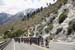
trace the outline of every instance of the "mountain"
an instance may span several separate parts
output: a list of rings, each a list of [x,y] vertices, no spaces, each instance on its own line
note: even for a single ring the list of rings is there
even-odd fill
[[[16,20],[20,20],[29,13],[31,13],[35,11],[35,9],[30,8],[24,11],[19,12],[13,15],[5,13],[0,13],[0,24],[9,23],[16,21]]]
[[[5,13],[0,13],[0,24],[2,24],[6,22],[7,22],[8,18],[12,15]]]
[[[31,8],[30,8],[28,9],[27,9],[23,11],[19,12],[14,15],[13,15],[9,18],[8,19],[8,23],[14,23],[14,21],[21,20],[28,14],[30,14],[34,12],[36,10]]]

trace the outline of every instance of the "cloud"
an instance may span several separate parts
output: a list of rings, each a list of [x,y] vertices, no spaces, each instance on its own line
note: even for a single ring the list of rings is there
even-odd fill
[[[3,0],[0,0],[0,6],[3,5],[4,5]]]
[[[47,5],[45,4],[52,2],[50,3],[54,3],[53,0],[0,0],[0,13],[3,12],[5,12],[11,14],[16,14],[16,13],[24,10],[30,8],[40,8],[42,5],[42,7],[46,7]]]

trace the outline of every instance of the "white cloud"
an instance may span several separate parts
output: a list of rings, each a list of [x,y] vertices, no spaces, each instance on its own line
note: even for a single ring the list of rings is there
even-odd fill
[[[47,6],[46,3],[54,3],[53,0],[0,0],[1,1],[0,4],[1,2],[0,7],[0,12],[4,12],[12,14],[14,14],[20,11],[22,11],[29,8],[40,8],[41,6],[46,7]],[[56,2],[56,1],[55,0],[55,2]]]

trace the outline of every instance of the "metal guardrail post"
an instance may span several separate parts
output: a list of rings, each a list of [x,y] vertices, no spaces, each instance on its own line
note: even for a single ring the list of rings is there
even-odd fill
[[[0,50],[2,50],[10,43],[11,39],[7,41],[6,41],[1,44],[0,45]]]

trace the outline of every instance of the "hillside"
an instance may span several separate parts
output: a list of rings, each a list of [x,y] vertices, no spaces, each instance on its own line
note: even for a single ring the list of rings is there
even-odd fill
[[[49,15],[53,13],[54,15],[52,16],[55,16],[51,19],[55,19],[58,15],[58,10],[59,10],[61,6],[66,4],[67,0],[66,1],[64,0],[59,0],[54,4],[47,5],[49,6],[47,7],[42,9],[40,12],[36,13],[26,20],[22,21],[23,20],[18,20],[12,23],[11,23],[0,25],[0,33],[4,33],[5,31],[9,30],[13,27],[15,30],[20,29],[24,29],[22,30],[27,29],[28,31],[29,28],[36,25],[41,23],[45,18],[51,16]]]
[[[28,25],[27,31],[25,31],[24,35],[26,36],[30,35],[28,36],[35,36],[33,37],[40,36],[41,36],[45,39],[46,38],[50,40],[53,39],[55,41],[60,41],[71,42],[75,42],[75,3],[74,5],[75,1],[73,0],[68,0],[64,5],[62,2],[62,5],[59,1],[59,0],[56,2],[58,3],[56,3],[52,5],[50,6],[52,7],[47,7],[49,8],[45,9],[42,11],[36,14],[35,14],[33,18],[29,18],[26,24],[28,24],[27,27]],[[60,1],[64,1],[66,0],[62,0]],[[60,5],[62,6],[59,6]]]

